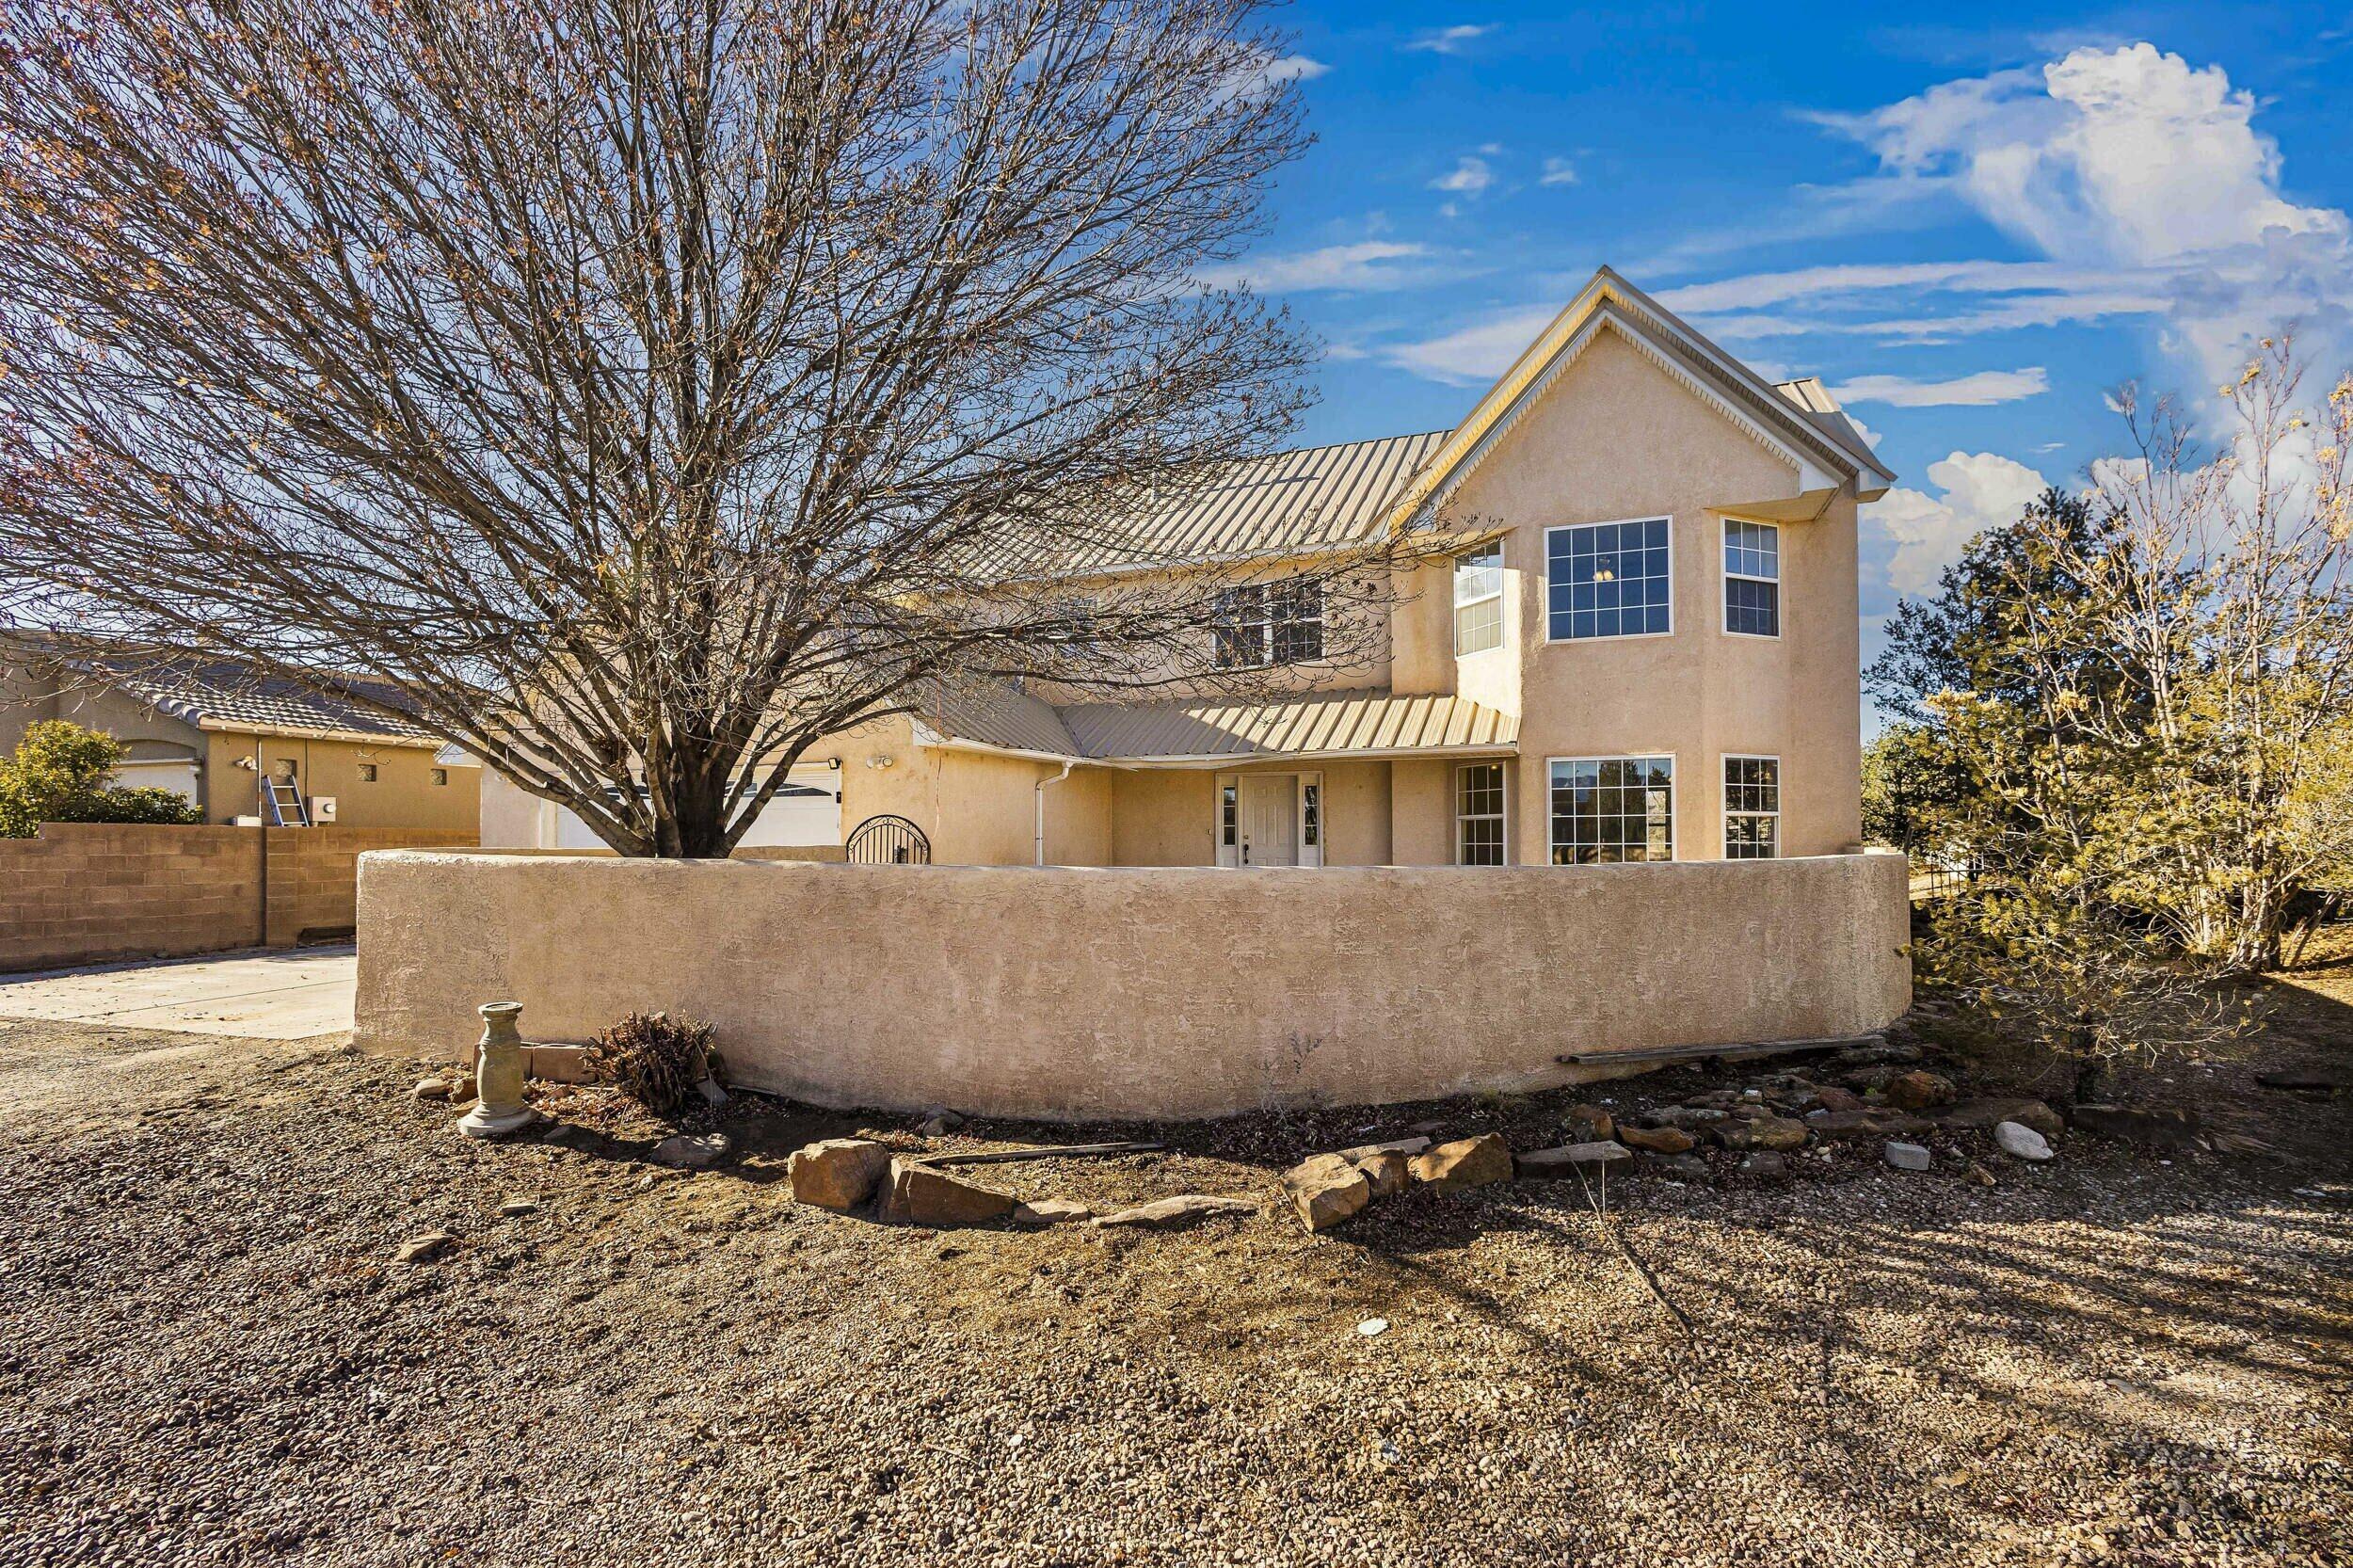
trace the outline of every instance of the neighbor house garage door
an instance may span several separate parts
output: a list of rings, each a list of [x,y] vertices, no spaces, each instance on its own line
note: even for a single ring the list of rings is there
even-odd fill
[[[834,846],[842,842],[837,772],[822,765],[795,768],[740,841],[741,847]],[[554,841],[551,848],[584,849],[600,847],[601,841],[571,810],[551,806],[554,818]]]

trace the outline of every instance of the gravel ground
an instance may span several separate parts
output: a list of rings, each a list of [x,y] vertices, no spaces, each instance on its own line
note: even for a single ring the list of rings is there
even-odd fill
[[[455,1136],[449,1110],[410,1100],[418,1067],[323,1043],[228,1042],[46,1023],[0,1023],[0,1562],[946,1563],[2336,1563],[2353,1562],[2350,1107],[2253,1088],[2250,1062],[2186,1069],[2160,1090],[2237,1116],[2275,1152],[2158,1160],[2072,1137],[2051,1167],[1997,1163],[1979,1134],[1937,1138],[1940,1171],[1908,1176],[1850,1145],[1781,1184],[1638,1175],[1610,1183],[1617,1230],[1692,1324],[1689,1336],[1617,1249],[1576,1182],[1405,1194],[1318,1239],[1273,1211],[1275,1172],[1298,1155],[1441,1120],[1449,1135],[1501,1129],[1521,1148],[1553,1141],[1569,1095],[1166,1128],[1166,1155],[990,1167],[970,1174],[1019,1192],[1111,1202],[1191,1191],[1258,1196],[1271,1212],[1176,1232],[910,1231],[794,1207],[781,1181],[789,1149],[860,1122],[740,1098],[728,1124],[744,1155],[717,1172],[652,1175],[643,1129],[561,1095],[577,1124],[561,1136],[485,1148]],[[2339,964],[2281,1041],[2306,1062],[2353,1049],[2353,969]],[[1688,1071],[1600,1087],[1621,1106],[1701,1086]],[[440,1226],[458,1239],[436,1262],[396,1263],[402,1241]],[[1058,1133],[996,1125],[934,1143],[973,1146]],[[1990,1190],[1959,1174],[1970,1157],[1998,1171]]]

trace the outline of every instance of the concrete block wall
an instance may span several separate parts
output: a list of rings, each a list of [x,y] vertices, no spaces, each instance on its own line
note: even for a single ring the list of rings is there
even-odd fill
[[[35,839],[0,839],[0,973],[130,958],[185,955],[261,945],[292,945],[307,932],[347,930],[354,925],[359,855],[374,849],[457,847],[473,843],[472,835],[334,826],[283,829],[203,825],[46,824]]]

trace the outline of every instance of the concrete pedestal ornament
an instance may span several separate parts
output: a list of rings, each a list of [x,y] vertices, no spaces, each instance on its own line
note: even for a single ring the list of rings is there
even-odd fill
[[[524,1050],[517,1024],[523,1006],[515,1000],[486,1003],[477,1010],[486,1024],[476,1055],[476,1105],[458,1122],[459,1131],[472,1138],[493,1138],[522,1128],[536,1120],[536,1113],[523,1101]]]

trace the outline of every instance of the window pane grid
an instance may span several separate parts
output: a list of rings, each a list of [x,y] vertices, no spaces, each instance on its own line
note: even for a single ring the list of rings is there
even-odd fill
[[[1724,551],[1726,630],[1736,633],[1769,636],[1779,635],[1778,600],[1779,557],[1777,526],[1727,519],[1724,522]]]
[[[1247,668],[1316,660],[1323,657],[1323,605],[1321,583],[1303,582],[1273,584],[1247,584],[1220,593],[1215,603],[1213,640],[1215,662],[1222,668]]]
[[[1547,595],[1548,634],[1555,640],[1663,633],[1672,631],[1669,522],[1663,519],[1633,522],[1585,525],[1554,529],[1547,535]]]
[[[1726,757],[1723,760],[1725,827],[1725,855],[1728,859],[1772,858],[1778,854],[1779,795],[1779,762],[1774,757]]]
[[[1500,764],[1470,764],[1457,768],[1457,864],[1467,866],[1500,866],[1504,864],[1504,774]]]
[[[1673,760],[1664,756],[1557,760],[1550,765],[1552,860],[1555,865],[1672,860],[1673,856]]]

